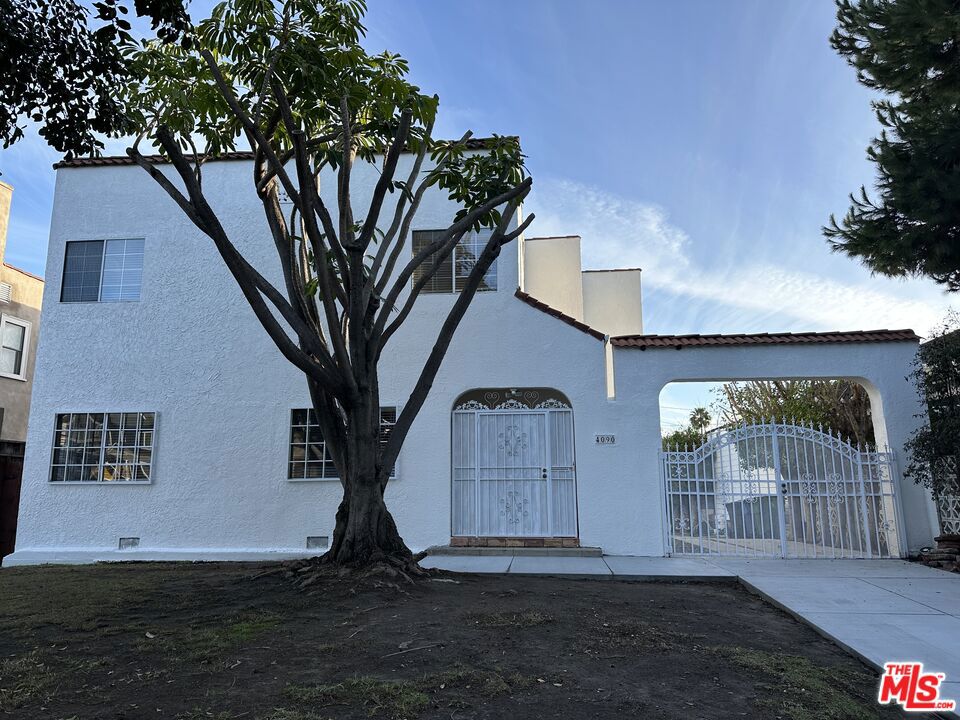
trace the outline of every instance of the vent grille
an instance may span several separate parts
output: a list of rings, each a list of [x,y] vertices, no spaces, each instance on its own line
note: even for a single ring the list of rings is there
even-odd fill
[[[138,548],[140,543],[140,537],[127,537],[125,538],[119,538],[119,550],[129,550]]]
[[[329,536],[308,536],[306,539],[306,549],[325,549],[329,547]]]
[[[11,302],[12,296],[12,286],[9,284],[0,282],[0,302],[5,303]]]

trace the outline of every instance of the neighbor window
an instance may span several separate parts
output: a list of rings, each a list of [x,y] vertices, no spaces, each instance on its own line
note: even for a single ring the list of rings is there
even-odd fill
[[[50,482],[150,482],[155,426],[155,412],[136,412],[131,413],[77,413],[57,414],[56,419]]]
[[[490,236],[490,231],[486,230],[479,233],[471,232],[463,237],[454,250],[440,265],[434,275],[424,286],[421,292],[428,293],[452,293],[461,291],[465,286],[468,278],[476,263],[476,259],[483,250]],[[413,251],[415,255],[443,236],[445,231],[439,230],[426,230],[413,232]],[[497,290],[497,264],[495,260],[481,281],[478,291]],[[430,258],[414,271],[413,282],[415,284],[428,273],[433,264]]]
[[[0,377],[5,377],[22,380],[26,379],[27,350],[28,346],[30,323],[10,316],[0,316]]]
[[[135,301],[140,299],[144,248],[144,239],[117,239],[119,240],[77,241],[67,242],[66,247],[61,295],[61,302],[104,302]]]
[[[339,475],[327,450],[313,409],[293,409],[291,413],[290,447],[288,469],[288,480],[338,479]],[[380,448],[385,446],[397,418],[397,411],[395,407],[380,407]],[[391,471],[390,478],[396,477],[395,468]]]

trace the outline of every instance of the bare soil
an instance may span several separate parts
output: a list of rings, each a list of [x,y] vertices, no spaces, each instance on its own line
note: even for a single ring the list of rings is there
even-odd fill
[[[436,574],[399,590],[326,579],[300,591],[282,573],[258,577],[265,564],[137,564],[0,569],[0,715],[23,719],[319,720],[329,718],[551,718],[726,718],[848,719],[901,717],[897,711],[876,705],[877,674],[795,620],[730,584],[639,583],[519,577]]]

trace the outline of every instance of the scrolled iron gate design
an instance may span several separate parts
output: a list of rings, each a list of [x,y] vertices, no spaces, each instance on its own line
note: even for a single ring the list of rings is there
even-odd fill
[[[784,422],[765,422],[714,432],[702,446],[692,450],[671,449],[660,453],[666,503],[665,537],[668,554],[849,558],[901,557],[899,505],[895,492],[894,455],[888,450],[860,448],[821,428]]]

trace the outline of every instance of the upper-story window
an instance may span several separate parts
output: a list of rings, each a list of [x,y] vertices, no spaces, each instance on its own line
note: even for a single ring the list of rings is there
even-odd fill
[[[27,351],[29,338],[30,323],[11,316],[3,315],[0,319],[0,377],[6,377],[21,380],[26,380]]]
[[[479,233],[471,232],[460,241],[454,250],[439,267],[435,275],[426,283],[421,292],[428,293],[453,293],[461,291],[465,286],[468,278],[476,263],[476,259],[485,247],[491,231],[482,231]],[[443,236],[444,230],[424,230],[413,232],[413,251],[415,255]],[[495,260],[482,279],[477,291],[495,291],[497,287],[497,264]],[[414,285],[427,274],[433,263],[429,260],[414,271],[413,278]]]
[[[144,239],[117,239],[119,240],[75,241],[67,242],[61,294],[61,302],[103,302],[136,301],[140,299],[144,248]]]

